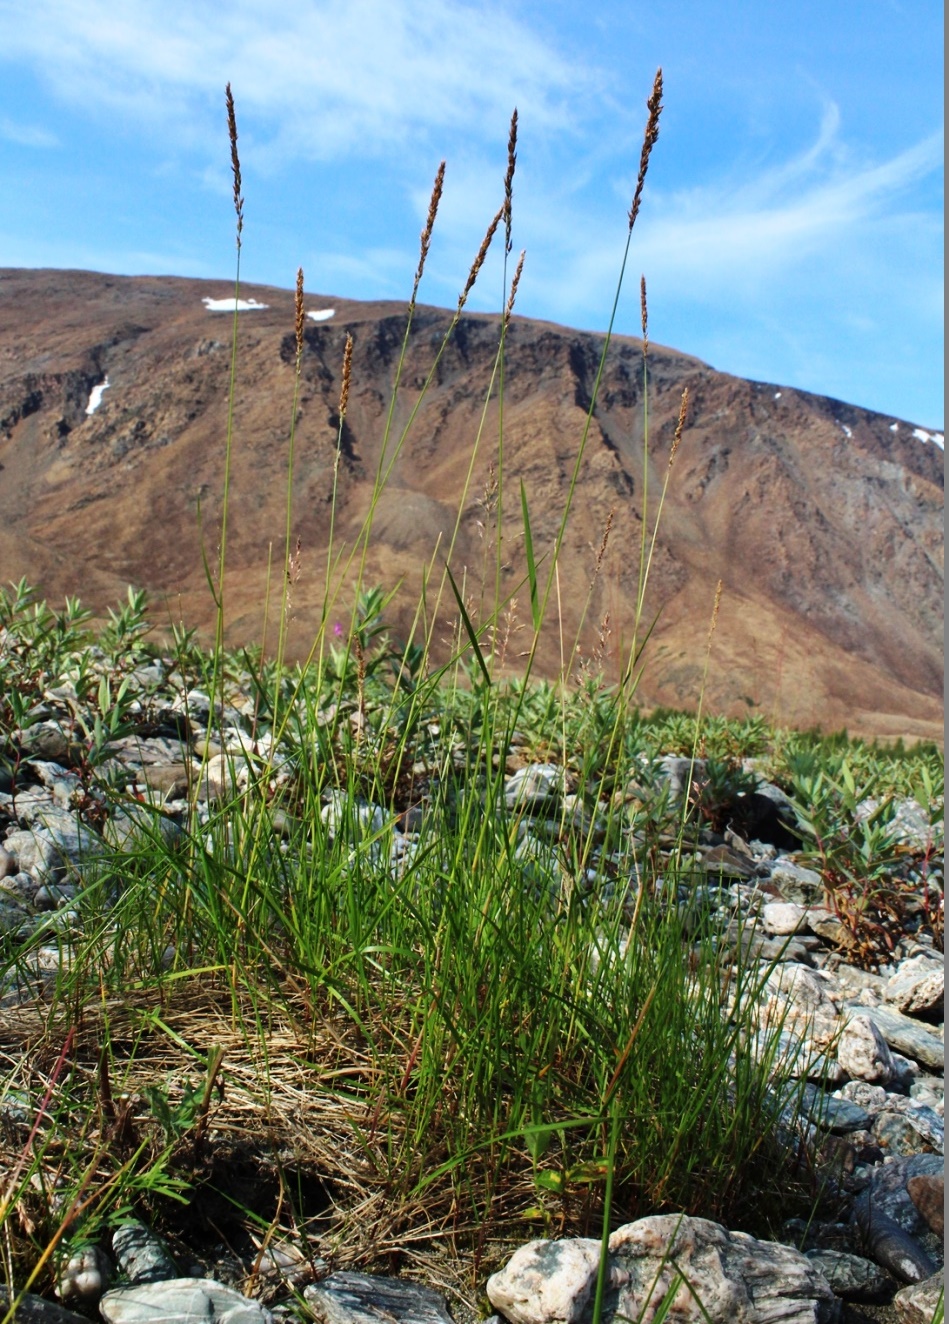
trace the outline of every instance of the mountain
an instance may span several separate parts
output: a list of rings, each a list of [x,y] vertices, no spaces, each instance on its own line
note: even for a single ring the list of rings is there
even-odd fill
[[[642,342],[616,336],[608,352],[559,566],[560,631],[553,610],[539,653],[540,670],[554,675],[580,628],[580,655],[615,679],[635,603],[646,493],[648,543],[684,387],[689,389],[688,420],[671,474],[652,561],[645,617],[659,616],[643,657],[642,698],[677,706],[694,706],[702,686],[716,582],[724,587],[705,683],[705,711],[761,712],[771,720],[883,736],[942,738],[943,456],[939,439],[906,422],[813,394],[729,376],[686,354],[650,344],[648,356],[648,464],[644,474]],[[161,618],[208,628],[214,613],[202,566],[199,506],[210,560],[216,560],[228,408],[231,319],[212,302],[233,296],[225,283],[59,271],[0,270],[0,580],[28,577],[54,603],[71,593],[101,612],[131,583],[148,588]],[[493,601],[498,411],[495,371],[499,317],[465,314],[422,393],[452,315],[420,305],[409,338],[387,455],[393,461],[368,544],[366,583],[404,587],[391,616],[407,632],[427,563],[436,556],[430,599],[461,508],[451,565],[476,617],[483,588]],[[291,653],[306,655],[320,617],[333,493],[341,367],[347,331],[354,337],[353,380],[339,458],[335,523],[337,545],[352,545],[368,509],[403,339],[405,306],[306,295],[308,317],[296,424],[292,527],[299,546],[291,589]],[[597,373],[603,337],[515,316],[509,329],[503,386],[503,591],[515,595],[506,655],[512,661],[530,635],[519,483],[527,492],[535,557],[543,558],[559,527]],[[234,643],[261,640],[269,563],[272,619],[281,588],[295,347],[292,292],[256,286],[242,288],[240,297],[259,306],[240,314],[228,542],[228,639]],[[435,638],[448,637],[457,608],[446,589]]]

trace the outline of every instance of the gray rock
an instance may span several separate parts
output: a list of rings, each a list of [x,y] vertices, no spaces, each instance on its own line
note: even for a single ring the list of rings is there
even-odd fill
[[[559,801],[567,791],[565,769],[557,764],[531,764],[518,770],[506,780],[504,788],[504,800],[508,808],[531,808],[549,805],[551,801]]]
[[[925,1230],[926,1224],[913,1202],[907,1190],[907,1181],[914,1177],[922,1175],[943,1175],[944,1159],[937,1154],[916,1154],[908,1157],[896,1157],[876,1166],[873,1170],[870,1190],[872,1197],[873,1207],[881,1210],[904,1230],[916,1236]]]
[[[901,1155],[911,1155],[927,1150],[931,1153],[933,1147],[924,1140],[905,1114],[896,1111],[884,1110],[875,1117],[872,1128],[873,1135],[880,1147],[890,1154]]]
[[[70,738],[58,722],[51,720],[39,721],[15,734],[15,738],[25,756],[64,764],[68,758],[71,745]]]
[[[944,1046],[941,1038],[933,1032],[933,1028],[889,1008],[875,1007],[871,1008],[861,1008],[859,1013],[871,1019],[877,1027],[888,1045],[906,1056],[927,1066],[943,1069],[944,1060]]]
[[[914,798],[896,798],[893,802],[893,813],[889,826],[892,833],[896,840],[916,850],[925,851],[933,845],[934,832],[929,813]],[[868,797],[857,806],[854,816],[858,821],[866,820],[880,808],[881,800],[875,797]]]
[[[166,847],[172,848],[179,843],[183,835],[181,828],[174,820],[165,815],[151,811],[144,805],[128,805],[113,814],[106,822],[103,829],[103,838],[107,844],[118,850],[130,852],[146,847],[160,839]]]
[[[337,1272],[304,1290],[304,1297],[317,1319],[326,1324],[379,1324],[381,1320],[393,1324],[454,1324],[444,1298],[432,1289],[406,1280],[351,1272]]]
[[[894,1004],[900,1012],[909,1015],[938,1013],[944,1006],[944,963],[934,955],[917,955],[903,962],[895,974],[887,982],[884,994],[887,1001]]]
[[[779,888],[785,901],[807,906],[823,893],[823,881],[820,874],[797,864],[788,859],[779,859],[770,866],[770,881]]]
[[[108,1292],[100,1301],[100,1313],[107,1324],[211,1324],[215,1321],[225,1324],[274,1324],[271,1312],[259,1303],[212,1279],[177,1278],[165,1281],[144,1283]]]
[[[125,1278],[133,1285],[175,1279],[179,1277],[179,1270],[163,1241],[144,1224],[136,1220],[128,1220],[113,1231],[112,1245],[117,1264]]]
[[[708,1220],[660,1214],[619,1228],[609,1239],[610,1254],[627,1282],[619,1287],[616,1314],[630,1320],[650,1319],[665,1297],[672,1295],[670,1314],[676,1321],[712,1324],[752,1324],[780,1320],[785,1324],[812,1324],[837,1318],[836,1300],[821,1270],[801,1253],[779,1243],[759,1241],[745,1233],[731,1232]]]
[[[852,1301],[878,1301],[887,1297],[892,1289],[892,1279],[882,1268],[862,1256],[826,1249],[817,1249],[804,1252],[807,1257],[819,1266],[836,1296]]]
[[[944,1292],[943,1274],[939,1272],[929,1278],[901,1289],[893,1298],[893,1305],[902,1324],[934,1324],[942,1307]]]
[[[16,855],[20,870],[30,873],[40,883],[63,880],[69,875],[75,876],[84,864],[101,855],[104,849],[101,839],[77,819],[76,815],[51,806],[36,809],[31,816],[34,825],[24,830],[12,833],[6,838],[5,847]]]
[[[872,1083],[884,1085],[890,1082],[894,1075],[894,1064],[887,1044],[882,1033],[868,1014],[854,1014],[845,1026],[838,1041],[837,1054],[839,1063],[850,1076]]]
[[[89,1324],[88,1317],[78,1314],[55,1303],[27,1292],[20,1300],[12,1319],[14,1324]],[[12,1298],[8,1289],[4,1286],[0,1286],[0,1311],[5,1315],[9,1309]]]
[[[823,1129],[834,1133],[843,1134],[869,1128],[872,1120],[871,1115],[866,1109],[846,1098],[840,1098],[828,1095],[812,1085],[806,1085],[802,1110],[807,1117]]]

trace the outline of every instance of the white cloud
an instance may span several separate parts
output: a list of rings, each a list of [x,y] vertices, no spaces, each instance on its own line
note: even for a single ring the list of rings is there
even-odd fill
[[[595,88],[594,80],[497,4],[474,5],[451,0],[302,0],[276,11],[267,0],[240,0],[225,7],[216,0],[128,0],[118,11],[110,0],[35,0],[26,8],[16,0],[0,0],[0,49],[3,58],[30,63],[55,95],[92,112],[117,111],[158,127],[167,122],[220,144],[224,83],[232,82],[241,129],[242,110],[253,124],[256,148],[279,158],[333,159],[353,149],[361,156],[382,153],[431,128],[503,132],[515,101],[538,129],[567,127],[573,113],[567,106]]]
[[[0,117],[0,138],[20,146],[41,149],[51,149],[59,146],[59,139],[51,132],[39,126],[23,124],[13,121],[6,117]]]

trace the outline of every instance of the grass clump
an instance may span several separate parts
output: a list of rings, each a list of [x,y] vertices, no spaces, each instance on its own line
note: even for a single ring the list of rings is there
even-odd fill
[[[64,866],[76,896],[27,935],[14,925],[0,938],[0,983],[10,1003],[0,1030],[5,1185],[0,1196],[0,1244],[11,1289],[53,1290],[65,1255],[134,1212],[166,1230],[191,1257],[212,1235],[231,1240],[256,1291],[264,1248],[289,1237],[304,1260],[367,1265],[406,1255],[418,1261],[439,1245],[470,1253],[474,1273],[525,1232],[590,1232],[647,1213],[682,1210],[762,1231],[789,1203],[781,1147],[803,1069],[759,1011],[771,965],[747,959],[696,891],[692,851],[727,799],[749,787],[748,756],[802,803],[803,832],[833,894],[859,882],[855,852],[896,895],[899,850],[878,833],[894,793],[940,798],[936,750],[893,751],[771,730],[761,720],[638,711],[635,690],[650,625],[641,616],[663,494],[643,543],[635,637],[618,686],[534,676],[538,640],[556,624],[557,567],[596,397],[579,440],[562,518],[549,547],[534,546],[528,493],[520,483],[514,523],[524,548],[530,637],[519,676],[502,678],[509,601],[500,594],[505,484],[502,410],[497,440],[496,543],[482,586],[457,581],[449,547],[434,547],[408,639],[394,639],[386,621],[393,594],[365,581],[374,510],[406,433],[394,434],[398,370],[369,516],[353,544],[328,546],[321,628],[302,663],[287,661],[288,596],[294,570],[291,450],[277,652],[225,650],[226,523],[208,577],[218,616],[211,650],[180,628],[166,649],[146,643],[146,600],[134,590],[97,635],[77,600],[52,611],[23,583],[0,592],[0,770],[10,787],[10,817],[41,825],[27,804],[40,753],[72,770],[67,807],[95,835],[94,848]],[[169,800],[144,782],[127,751],[156,736],[180,741],[187,785]],[[513,118],[503,196],[459,298],[453,330],[498,229],[510,254],[517,117]],[[684,754],[704,778],[676,803],[657,769],[663,753]],[[624,267],[661,111],[661,77],[656,77],[622,263]],[[438,170],[404,332],[407,340],[444,181]],[[227,101],[240,258],[244,216],[234,101]],[[523,255],[504,298],[494,378],[503,397],[504,343]],[[864,790],[885,798],[860,838],[849,823]],[[433,646],[447,603],[454,631],[447,661]],[[304,352],[301,272],[296,294],[297,377]],[[352,361],[348,351],[339,411],[341,447]],[[233,436],[229,422],[224,481],[226,510]],[[239,365],[236,312],[232,374]]]

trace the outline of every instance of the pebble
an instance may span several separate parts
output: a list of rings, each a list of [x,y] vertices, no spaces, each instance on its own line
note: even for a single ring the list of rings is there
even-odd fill
[[[100,1314],[107,1324],[274,1324],[273,1314],[263,1305],[212,1279],[175,1278],[170,1280],[142,1283],[112,1290],[104,1295],[99,1304]]]

